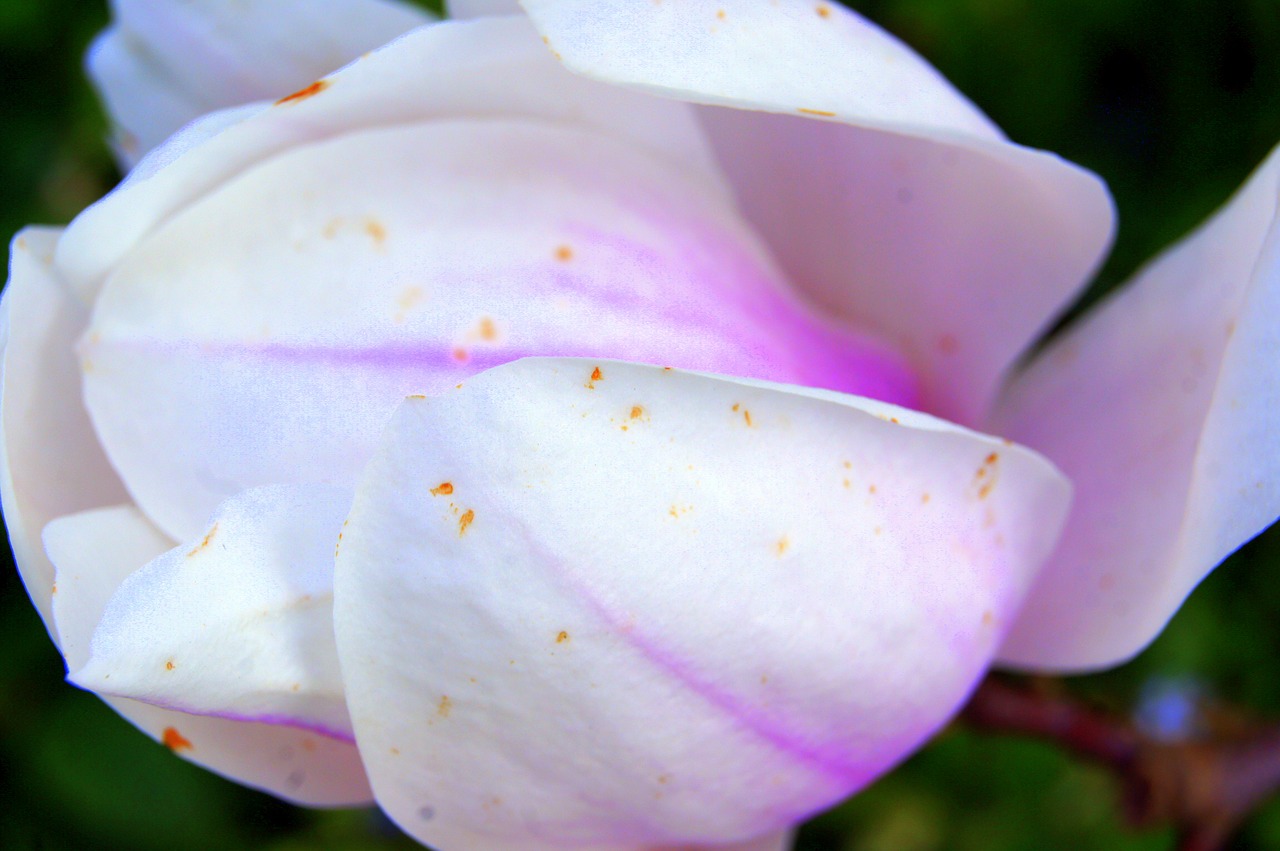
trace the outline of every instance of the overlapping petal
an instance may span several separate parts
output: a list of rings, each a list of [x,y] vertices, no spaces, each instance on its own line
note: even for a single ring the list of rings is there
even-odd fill
[[[128,497],[100,448],[81,399],[81,377],[74,346],[88,321],[88,311],[70,294],[51,263],[60,230],[47,228],[27,228],[17,235],[10,247],[9,278],[3,294],[5,339],[0,387],[0,490],[9,540],[25,587],[52,636],[51,605],[54,571],[44,552],[40,535],[46,523],[61,515],[120,502]]]
[[[1228,554],[1273,522],[1280,513],[1280,232],[1277,222],[1280,154],[1274,153],[1235,198],[1203,228],[1151,264],[1134,281],[1047,348],[1007,389],[989,426],[1045,453],[1071,477],[1078,493],[1068,527],[1001,654],[1010,663],[1041,668],[1076,670],[1109,666],[1136,654],[1157,634],[1197,583]]]
[[[181,756],[235,780],[295,802],[318,806],[341,806],[368,803],[372,798],[357,749],[350,743],[295,727],[193,715],[124,698],[104,697],[110,706],[148,735]],[[175,542],[163,534],[133,506],[118,506],[67,516],[51,523],[44,534],[48,552],[57,567],[58,588],[54,610],[58,632],[69,668],[80,669],[89,659],[92,637],[113,595],[131,573],[171,549]]]
[[[106,451],[145,513],[177,539],[195,538],[218,503],[251,486],[320,480],[352,487],[390,412],[406,393],[438,393],[480,369],[531,354],[607,356],[789,381],[910,402],[913,380],[904,364],[874,344],[828,329],[797,301],[714,183],[608,136],[554,124],[475,119],[367,131],[300,148],[251,170],[169,222],[117,268],[100,295],[85,343],[86,401]]]
[[[114,592],[95,631],[88,659],[71,671],[71,682],[100,694],[129,698],[194,714],[286,725],[349,741],[351,735],[333,636],[332,599],[333,553],[350,501],[350,491],[320,486],[296,487],[273,486],[244,492],[221,506],[201,539],[169,550],[128,576]],[[61,539],[56,523],[52,534]]]
[[[368,129],[463,118],[536,119],[590,128],[630,142],[716,180],[718,172],[706,142],[688,106],[628,93],[566,73],[548,54],[527,21],[519,18],[487,18],[473,21],[445,22],[415,31],[269,108],[233,112],[239,122],[223,121],[217,133],[201,132],[196,146],[187,133],[173,141],[184,154],[176,158],[163,146],[153,155],[155,162],[101,201],[85,210],[69,227],[57,250],[57,264],[77,293],[90,303],[112,269],[149,233],[185,207],[245,171],[288,149]]]
[[[180,128],[205,113],[259,100],[274,100],[304,86],[433,18],[424,11],[400,0],[329,0],[321,7],[307,0],[278,0],[229,3],[219,0],[112,0],[114,25],[99,36],[88,55],[88,72],[100,91],[117,128],[116,147],[123,163],[129,167]]]
[[[1107,191],[1095,176],[1052,155],[1011,144],[927,64],[896,40],[838,4],[805,0],[702,0],[673,3],[636,3],[625,0],[523,0],[535,23],[570,69],[596,79],[709,106],[700,115],[748,218],[764,236],[793,282],[820,305],[862,328],[883,334],[912,358],[924,381],[927,409],[962,422],[976,422],[984,413],[1006,368],[1072,297],[1109,244],[1113,216]]]
[[[337,562],[334,620],[353,724],[379,803],[410,833],[435,847],[502,849],[626,848],[722,842],[777,831],[869,782],[938,729],[982,673],[1037,566],[1055,540],[1070,488],[1050,465],[1026,450],[919,415],[860,399],[612,362],[526,359],[485,372],[444,397],[407,400],[397,412],[358,492]]]

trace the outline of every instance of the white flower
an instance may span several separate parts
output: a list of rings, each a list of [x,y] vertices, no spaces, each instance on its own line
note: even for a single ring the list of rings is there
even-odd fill
[[[443,849],[782,848],[793,823],[867,784],[943,725],[993,660],[1044,670],[1087,669],[1126,659],[1151,640],[1199,578],[1277,516],[1276,158],[1214,220],[1016,374],[1009,367],[1075,294],[1111,239],[1112,205],[1099,179],[1055,157],[1014,145],[907,48],[853,14],[827,2],[526,0],[531,21],[500,2],[465,4],[476,19],[428,25],[309,85],[298,74],[359,52],[413,15],[383,2],[256,4],[118,2],[119,25],[101,39],[91,64],[125,133],[145,146],[205,107],[228,106],[185,127],[65,230],[30,228],[15,239],[4,306],[7,330],[1,403],[6,521],[25,583],[79,683],[182,755],[245,783],[312,805],[378,802],[413,836]],[[235,105],[287,81],[300,89],[272,104]]]

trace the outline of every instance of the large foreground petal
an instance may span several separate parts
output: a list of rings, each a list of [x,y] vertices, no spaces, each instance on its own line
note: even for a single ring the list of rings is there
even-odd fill
[[[1001,653],[1007,662],[1028,667],[1067,670],[1107,667],[1134,655],[1155,637],[1197,583],[1225,557],[1274,521],[1280,510],[1280,231],[1277,224],[1280,154],[1276,152],[1214,220],[1152,264],[1138,278],[1049,347],[1010,385],[989,427],[1044,452],[1071,477],[1078,495],[1065,534]]]
[[[52,635],[51,600],[55,571],[44,553],[40,535],[46,523],[58,516],[127,500],[125,491],[101,449],[81,400],[81,377],[74,346],[88,322],[88,312],[68,291],[51,263],[60,230],[28,227],[16,236],[10,248],[9,278],[3,296],[6,333],[0,388],[0,492],[9,539],[25,588]]]
[[[764,236],[794,283],[816,302],[861,328],[882,334],[912,358],[923,379],[927,409],[963,422],[976,422],[984,413],[1005,370],[1081,286],[1109,243],[1113,218],[1109,197],[1099,178],[1054,156],[1008,143],[985,117],[907,47],[838,4],[805,0],[687,0],[659,3],[624,0],[523,0],[533,19],[567,67],[589,77],[703,105],[704,124],[748,218]]]
[[[613,362],[528,359],[483,373],[444,397],[407,400],[394,417],[356,498],[337,563],[334,620],[353,724],[380,803],[408,832],[443,851],[638,847],[736,841],[790,824],[858,789],[906,755],[949,717],[984,670],[1035,569],[1052,546],[1068,499],[1068,485],[1044,459],[1018,447],[876,402]]]
[[[300,88],[432,18],[425,11],[398,0],[327,0],[321,8],[309,0],[258,0],[230,3],[220,0],[113,0],[114,25],[99,36],[89,52],[86,65],[117,127],[117,150],[128,167],[188,122],[208,112],[263,99],[274,100]]]
[[[294,727],[193,715],[122,698],[105,697],[108,704],[147,735],[187,759],[237,781],[299,803],[320,806],[344,806],[368,803],[372,798],[358,753],[353,744]],[[175,545],[132,506],[119,506],[63,517],[50,524],[45,535],[51,559],[58,567],[58,587],[55,610],[58,631],[70,670],[77,670],[88,662],[92,635],[113,595],[130,574]]]
[[[72,670],[70,681],[97,694],[129,698],[193,714],[286,725],[348,740],[352,739],[333,635],[332,604],[333,553],[350,503],[350,491],[324,486],[273,486],[244,492],[218,508],[202,538],[170,550],[129,575],[113,594],[94,633],[88,660]]]

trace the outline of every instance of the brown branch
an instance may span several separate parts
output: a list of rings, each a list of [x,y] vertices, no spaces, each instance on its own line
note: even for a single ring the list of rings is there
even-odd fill
[[[1109,768],[1122,784],[1124,809],[1128,821],[1137,828],[1167,822],[1178,829],[1180,851],[1219,851],[1240,823],[1267,799],[1280,792],[1280,725],[1241,734],[1167,742],[1146,736],[1127,719],[1094,708],[1071,696],[992,675],[979,686],[960,717],[970,727],[980,731],[1023,735],[1054,742],[1072,753]]]

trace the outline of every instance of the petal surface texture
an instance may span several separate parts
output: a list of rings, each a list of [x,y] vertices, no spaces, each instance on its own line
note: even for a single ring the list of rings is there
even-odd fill
[[[168,551],[126,578],[111,598],[93,638],[89,660],[69,677],[75,684],[103,695],[127,697],[187,713],[288,725],[347,740],[352,739],[333,636],[332,589],[334,548],[350,503],[350,492],[338,488],[274,486],[250,490],[222,504],[203,537]]]
[[[51,263],[59,233],[57,229],[28,228],[16,236],[10,248],[9,278],[3,294],[6,335],[0,391],[0,492],[9,538],[26,589],[52,635],[51,598],[55,573],[41,543],[42,528],[55,517],[127,500],[125,490],[103,454],[81,400],[81,376],[74,348],[89,319],[88,311],[70,294]]]
[[[302,804],[322,806],[347,806],[369,803],[372,798],[358,753],[353,744],[294,727],[192,715],[124,698],[104,697],[107,703],[138,728],[179,755],[234,780]],[[175,542],[157,529],[134,506],[117,506],[59,518],[48,526],[44,536],[50,557],[57,566],[58,592],[55,598],[55,618],[69,670],[79,670],[89,661],[92,636],[114,594],[130,574],[173,548]]]
[[[229,3],[219,0],[113,0],[113,25],[98,37],[87,56],[88,70],[118,128],[117,149],[125,165],[130,165],[193,119],[212,111],[264,99],[274,100],[305,86],[409,30],[432,20],[427,13],[407,3],[390,0],[327,0],[322,8],[307,0],[257,0]]]
[[[638,95],[568,74],[550,55],[526,19],[515,17],[446,22],[416,30],[272,106],[234,110],[213,129],[203,120],[193,140],[187,130],[157,150],[118,189],[84,211],[68,228],[56,254],[58,266],[85,300],[90,301],[113,267],[146,235],[178,211],[250,167],[290,148],[366,129],[474,117],[531,118],[593,128],[713,176],[719,174],[692,110],[687,105]]]
[[[1054,468],[1034,453],[914,413],[854,398],[606,361],[529,359],[483,373],[443,397],[405,400],[356,496],[335,570],[335,626],[353,724],[379,802],[412,836],[439,849],[627,848],[730,843],[781,829],[858,789],[906,755],[947,719],[982,673],[1039,562],[1050,551],[1070,490]]]
[[[523,0],[530,16],[567,67],[592,78],[705,105],[700,114],[747,217],[767,240],[787,274],[814,301],[857,326],[882,334],[910,356],[923,377],[926,409],[960,422],[976,422],[987,409],[1003,372],[1082,285],[1111,240],[1113,215],[1109,196],[1099,178],[1052,155],[1011,144],[930,66],[895,39],[838,4],[805,0],[691,0],[642,4],[627,0]]]
[[[1280,229],[1277,225],[1280,154],[1274,153],[1227,206],[1197,232],[1156,260],[1130,283],[1045,350],[1009,387],[990,427],[1044,452],[1071,477],[1078,494],[1066,532],[1001,653],[1008,663],[1040,669],[1077,670],[1110,666],[1137,653],[1156,636],[1196,584],[1231,552],[1275,521],[1280,509]]]
[[[353,133],[291,151],[246,173],[176,217],[128,256],[103,288],[83,348],[87,403],[103,444],[141,508],[174,538],[196,538],[216,504],[246,488],[273,483],[321,481],[352,487],[394,406],[408,393],[438,393],[481,369],[529,355],[608,356],[831,388],[906,402],[913,398],[912,378],[904,363],[879,346],[825,326],[797,299],[714,182],[610,136],[556,124],[495,120],[422,124]]]

